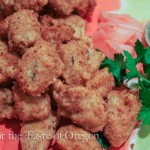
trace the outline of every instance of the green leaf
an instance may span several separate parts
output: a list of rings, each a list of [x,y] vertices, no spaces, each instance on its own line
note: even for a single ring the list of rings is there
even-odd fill
[[[121,53],[119,54],[114,54],[114,60],[119,63],[122,63],[124,61],[124,57]]]
[[[150,108],[150,89],[140,89],[139,94],[139,98],[142,102],[142,105],[148,108]]]
[[[140,62],[145,54],[145,50],[143,45],[142,42],[141,43],[138,39],[135,44],[135,48],[134,46],[135,50],[136,54],[137,54],[136,63]]]
[[[143,62],[145,65],[150,64],[150,48],[149,46],[146,50],[146,52],[143,59]]]
[[[115,54],[114,56],[114,60],[112,60],[107,57],[105,58],[100,67],[100,69],[103,68],[107,67],[109,68],[109,72],[111,72],[115,78],[117,86],[118,85],[119,85],[123,82],[123,78],[124,78],[126,73],[125,71],[125,67],[124,56],[121,54]]]
[[[147,65],[144,64],[143,66],[144,72],[149,79],[150,77],[150,64],[145,64]]]
[[[109,72],[113,72],[112,73],[117,79],[120,73],[120,67],[118,66],[119,67],[115,67],[119,64],[117,62],[112,60],[107,57],[106,57],[101,66],[99,67],[102,68],[108,67],[109,68]]]
[[[132,56],[128,51],[124,51],[124,55],[126,56],[126,68],[130,70],[129,71],[127,74],[127,77],[129,80],[135,77],[138,77],[138,73],[139,74],[137,69],[136,66],[135,62]]]
[[[149,89],[150,89],[150,80],[148,80],[148,79],[144,77],[139,73],[138,77],[139,81],[138,79],[139,87],[140,85],[141,89],[146,89],[144,90]]]
[[[99,133],[95,133],[99,135],[99,137],[98,141],[101,147],[106,149],[107,150],[109,149],[110,145],[109,141],[105,138],[102,132],[97,132]]]
[[[142,125],[146,125],[150,124],[150,108],[142,107],[142,109],[140,111],[138,118],[139,121],[142,120]]]
[[[115,60],[112,60],[106,57],[102,64],[100,68],[108,67],[110,72],[112,72],[112,73],[116,80],[120,82],[120,83],[123,82],[123,79],[127,79],[129,80],[136,77],[138,78],[138,83],[140,88],[139,93],[139,99],[141,100],[142,104],[142,108],[139,114],[138,120],[143,120],[143,124],[150,124],[150,81],[148,77],[150,77],[150,48],[147,48],[145,49],[140,41],[137,41],[135,45],[135,49],[137,56],[137,57],[135,60],[132,56],[128,51],[124,51],[124,54],[126,58],[126,60],[125,60],[123,55],[121,54],[115,54],[114,59]],[[143,75],[139,73],[136,67],[136,65],[138,62],[142,62],[144,67],[144,70],[147,76],[141,76]],[[126,73],[126,72],[127,68],[129,72]]]

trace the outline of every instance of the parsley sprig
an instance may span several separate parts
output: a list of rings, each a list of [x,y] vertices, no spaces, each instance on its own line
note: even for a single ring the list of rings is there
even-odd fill
[[[130,80],[134,78],[136,78],[138,79],[139,91],[139,99],[141,100],[142,104],[142,108],[139,114],[138,120],[143,120],[142,123],[143,124],[150,124],[150,47],[144,48],[143,44],[138,40],[137,40],[135,44],[135,50],[137,57],[135,58],[133,58],[131,54],[127,51],[124,51],[124,55],[122,54],[115,54],[114,56],[114,60],[112,60],[107,57],[104,60],[100,67],[101,68],[109,67],[109,72],[111,72],[115,78],[116,86],[121,86],[121,85],[125,86],[124,83],[125,80],[129,81]],[[142,63],[143,65],[143,67],[144,73],[142,74],[139,72],[136,66],[138,63]]]

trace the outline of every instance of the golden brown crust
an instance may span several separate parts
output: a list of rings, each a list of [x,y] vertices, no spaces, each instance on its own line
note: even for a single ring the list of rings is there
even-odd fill
[[[49,0],[49,4],[51,8],[52,7],[54,10],[55,11],[60,15],[67,16],[68,16],[74,11],[75,7],[77,7],[79,2],[81,1],[79,0],[75,0],[71,1],[69,0]]]
[[[47,41],[56,44],[54,43],[58,44],[61,43],[65,43],[73,39],[74,39],[74,29],[70,26],[66,24],[62,24],[58,23],[58,20],[54,19],[47,15],[41,17],[41,35],[43,39]]]
[[[105,96],[109,93],[108,92],[112,90],[115,85],[114,78],[111,73],[108,72],[108,68],[104,68],[106,69],[98,70],[97,72],[93,73],[93,74],[90,80],[88,82],[87,80],[86,87],[88,87],[90,89],[94,90],[100,94],[100,95],[104,97]]]
[[[81,150],[101,150],[101,148],[97,140],[96,141],[96,137],[90,133],[86,131],[81,128],[77,127],[73,125],[67,125],[69,126],[65,126],[60,128],[59,129],[56,133],[56,135],[58,135],[56,139],[56,141],[59,146],[63,150],[76,150],[74,149]]]
[[[69,84],[81,85],[85,85],[86,81],[87,81],[91,78],[91,74],[99,69],[99,66],[101,62],[104,58],[104,54],[101,53],[96,51],[86,43],[84,41],[78,40],[75,40],[71,41],[69,43],[60,45],[58,52],[61,58],[65,65],[65,69],[62,75],[65,80],[66,83]]]
[[[37,11],[41,11],[44,6],[48,3],[48,0],[1,0],[0,2],[1,10],[4,16],[8,16],[12,14],[16,11],[22,10],[23,9],[27,9]]]
[[[74,31],[70,26],[63,24],[65,25],[58,26],[48,27],[44,27],[44,25],[41,29],[41,35],[43,39],[47,41],[55,44],[56,43],[66,43],[66,42],[71,40],[72,38],[73,40],[73,35]]]
[[[4,54],[8,53],[9,49],[8,51],[8,47],[7,44],[3,41],[0,40],[0,56]]]
[[[73,11],[77,11],[79,15],[83,16],[87,16],[87,14],[91,15],[91,13],[93,10],[96,4],[94,0],[71,0],[73,1],[67,0],[49,0],[49,4],[51,8],[60,15],[63,16],[69,16]]]
[[[34,47],[28,49],[26,53],[24,54],[22,58],[19,62],[19,74],[17,78],[17,80],[22,90],[34,96],[37,96],[44,92],[53,81],[53,80],[61,75],[63,68],[64,67],[62,62],[58,57],[55,52],[55,48],[54,45],[50,44],[43,40],[39,40]]]
[[[134,128],[137,120],[138,113],[141,107],[141,104],[137,97],[125,90],[123,91],[111,91],[108,95],[108,122],[104,130],[104,134],[109,141],[111,145],[115,147],[119,147],[127,140]]]
[[[18,66],[17,68],[18,62],[18,58],[15,56],[11,54],[7,53],[0,56],[0,68],[2,75],[6,77],[6,78],[15,79],[16,76],[18,72]]]
[[[79,3],[77,8],[76,9],[79,15],[84,17],[88,17],[92,15],[92,11],[93,12],[96,5],[96,4],[95,0],[81,0],[80,3]]]
[[[49,145],[50,145],[51,139],[52,139],[54,134],[55,134],[57,123],[58,125],[58,121],[56,117],[51,113],[48,118],[42,121],[26,122],[23,123],[22,126],[20,134],[22,135],[21,142],[21,144],[22,150],[47,150]]]
[[[48,3],[48,0],[15,0],[15,3],[14,8],[16,11],[24,9],[29,9],[32,10],[30,9],[37,11],[41,11],[44,6]]]
[[[80,86],[70,86],[62,85],[62,83],[58,82],[54,85],[55,90],[53,93],[53,94],[58,106],[58,114],[62,116],[70,118],[73,122],[79,125],[85,129],[91,131],[91,132],[95,132],[102,131],[103,127],[106,125],[107,121],[107,106],[102,97],[98,96],[97,93],[84,87]]]
[[[3,24],[3,32],[6,31],[8,35],[8,41],[10,50],[14,50],[20,52],[18,53],[23,54],[27,48],[34,45],[38,38],[40,38],[40,26],[38,21],[37,18],[38,17],[36,13],[33,12],[35,11],[29,10],[21,10],[6,18],[6,20]]]
[[[81,40],[85,40],[85,42],[91,42],[92,45],[91,39],[86,36],[85,33],[86,25],[86,21],[82,18],[80,16],[74,15],[69,16],[64,18],[54,19],[48,15],[43,15],[40,20],[41,24],[41,28],[42,36],[45,40],[52,42],[59,43],[64,42],[66,43],[71,40],[76,39]],[[59,39],[58,37],[59,35]]]
[[[8,47],[6,43],[0,40],[0,56],[1,56],[7,53],[8,51]],[[2,74],[2,72],[0,72],[0,84],[1,84],[7,81],[7,77]]]
[[[48,117],[51,110],[50,105],[50,98],[48,94],[47,93],[43,94],[40,96],[36,97],[32,97],[32,96],[28,94],[23,92],[18,86],[19,85],[15,85],[13,88],[13,92],[15,104],[15,108],[17,113],[20,120],[26,121],[39,120],[43,120]]]
[[[64,23],[62,24],[66,24],[72,27],[75,31],[73,35],[75,39],[79,39],[83,40],[82,39],[87,41],[89,40],[87,36],[86,38],[85,32],[86,28],[86,21],[82,18],[80,16],[74,15],[73,15],[63,18],[58,19],[58,21],[60,24]]]
[[[18,66],[18,59],[20,58],[18,58],[12,54],[8,52],[10,51],[9,50],[8,47],[6,43],[0,40],[0,85],[1,85],[15,79],[17,72],[18,74],[18,69],[17,64]]]
[[[11,17],[8,17],[6,18],[0,22],[0,30],[1,28],[0,33],[0,39],[8,40],[8,33],[9,19]]]
[[[13,98],[12,91],[8,89],[4,88],[5,89],[0,89],[0,120],[9,119],[13,119],[11,118],[15,117],[14,101]]]
[[[2,74],[0,72],[0,85],[6,82],[7,82],[7,77],[6,77]]]

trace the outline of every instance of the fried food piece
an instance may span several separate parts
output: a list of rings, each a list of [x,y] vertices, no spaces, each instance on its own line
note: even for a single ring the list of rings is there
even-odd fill
[[[57,26],[58,24],[58,20],[53,18],[49,15],[42,15],[44,16],[40,16],[40,21],[41,25],[46,26]]]
[[[39,40],[34,47],[29,48],[22,58],[19,62],[19,73],[17,79],[18,82],[23,91],[32,95],[33,96],[38,96],[42,94],[40,93],[44,93],[48,86],[52,83],[54,79],[60,76],[62,72],[64,66],[62,62],[56,54],[54,45],[51,44],[43,40]]]
[[[76,10],[80,16],[84,17],[88,17],[91,16],[94,9],[96,5],[96,4],[95,0],[80,0],[80,2],[77,8],[76,9]]]
[[[25,122],[22,124],[21,133],[22,137],[21,140],[21,144],[22,150],[47,150],[52,138],[55,133],[58,122],[57,118],[51,113],[48,118],[43,121]]]
[[[38,21],[37,18],[38,17],[37,14],[33,13],[35,12],[31,10],[21,10],[13,14],[10,18],[8,30],[8,41],[10,49],[18,50],[21,54],[23,54],[26,48],[33,46],[37,40],[40,36],[40,26]]]
[[[127,140],[134,128],[137,120],[138,112],[140,111],[141,105],[140,101],[138,100],[136,96],[125,90],[123,91],[112,91],[108,94],[107,99],[108,97],[108,122],[104,130],[104,134],[109,141],[111,145],[115,147],[119,147]]]
[[[6,44],[6,43],[0,40],[0,56],[2,56],[4,54],[8,53],[8,48]],[[0,71],[0,84],[5,82],[6,80],[7,82],[7,77],[5,77]]]
[[[2,83],[2,82],[7,80],[8,79],[15,79],[15,77],[18,71],[17,65],[18,63],[18,58],[10,53],[8,53],[8,47],[6,43],[2,41],[0,41],[0,75],[1,73],[0,79],[0,83]]]
[[[0,30],[1,28],[0,33],[0,40],[8,40],[8,29],[9,21],[9,17],[6,18],[2,21],[0,23]]]
[[[1,23],[2,29],[1,34],[4,35],[8,35],[8,41],[10,50],[14,50],[20,52],[18,53],[22,54],[25,52],[26,48],[30,47],[34,45],[38,38],[40,38],[40,25],[37,19],[38,15],[32,10],[21,10],[17,12],[5,19],[2,24]]]
[[[8,53],[9,54],[4,54],[0,56],[0,71],[3,76],[10,79],[15,79],[17,72],[18,74],[18,69],[17,65],[18,63],[18,59],[17,57],[13,55]]]
[[[70,86],[64,85],[60,82],[58,80],[54,86],[55,89],[53,93],[54,99],[56,100],[58,107],[58,114],[61,116],[69,118],[76,124],[80,126],[89,131],[94,132],[102,131],[103,127],[106,125],[107,121],[107,106],[102,97],[98,96],[96,92],[88,89],[84,87],[80,86]]]
[[[41,35],[43,39],[49,42],[54,43],[65,43],[73,39],[74,39],[74,29],[70,27],[70,26],[66,24],[62,24],[58,23],[59,22],[55,19],[54,19],[47,15],[41,17]]]
[[[79,15],[84,16],[89,13],[91,14],[91,10],[92,12],[95,6],[95,1],[93,0],[72,0],[74,1],[66,0],[49,0],[49,4],[52,9],[53,7],[53,10],[57,12],[59,15],[64,16],[69,16],[73,11],[77,11]]]
[[[0,73],[0,85],[8,81],[7,80],[7,79],[4,75]]]
[[[11,118],[15,117],[14,103],[12,91],[8,89],[4,88],[5,89],[0,89],[0,121],[6,119],[13,119]]]
[[[20,58],[18,58],[12,54],[10,53],[9,53],[7,44],[4,42],[0,40],[0,84],[2,84],[8,82],[10,81],[8,80],[12,80],[15,79],[16,74],[18,73],[18,66],[17,68],[18,60]]]
[[[71,16],[63,18],[64,19],[60,18],[62,19],[58,19],[58,22],[62,24],[63,23],[64,23],[70,26],[75,30],[74,35],[73,35],[75,39],[81,39],[88,40],[88,37],[85,36],[86,22],[86,21],[79,16],[75,15],[71,15]]]
[[[23,92],[18,86],[19,85],[15,85],[13,89],[14,100],[15,102],[15,108],[17,113],[20,120],[25,121],[39,120],[43,120],[49,116],[51,108],[50,107],[50,98],[48,94],[47,93],[43,94],[40,96],[36,97],[32,97],[32,96],[28,94]]]
[[[95,73],[93,73],[93,75],[89,81],[87,81],[86,86],[87,87],[90,89],[92,89],[98,92],[101,96],[105,97],[108,93],[108,92],[112,90],[115,85],[114,78],[111,73],[108,72],[108,68],[103,68],[105,69],[99,70]]]
[[[61,43],[69,41],[75,39],[82,39],[87,41],[85,42],[89,41],[91,42],[90,38],[86,37],[85,34],[86,25],[86,21],[79,16],[75,15],[72,15],[68,17],[58,19],[54,19],[51,17],[47,15],[45,15],[41,17],[41,30],[43,39],[45,39],[47,41],[56,41],[54,42],[61,41],[58,43]]]
[[[4,54],[8,53],[9,49],[8,51],[8,47],[6,43],[0,40],[0,56]]]
[[[7,78],[14,79],[18,71],[17,65],[18,63],[18,58],[15,56],[9,53],[7,53],[7,47],[1,47],[0,48],[0,72],[5,79],[5,77]],[[6,46],[5,44],[4,46]],[[0,45],[1,46],[1,43]]]
[[[56,133],[57,136],[58,134],[58,137],[61,135],[61,138],[57,138],[56,139],[57,144],[59,145],[60,149],[65,150],[76,150],[74,149],[81,150],[101,150],[101,148],[97,140],[96,141],[96,137],[90,133],[86,131],[81,128],[77,127],[73,125],[67,125],[69,126],[65,126],[60,128],[59,129]]]
[[[24,9],[29,9],[32,10],[30,9],[37,11],[41,11],[44,6],[48,3],[48,0],[15,0],[15,3],[14,8],[16,11]]]
[[[66,42],[71,40],[72,38],[73,40],[73,34],[74,30],[69,26],[64,24],[65,25],[56,26],[48,27],[44,27],[44,25],[41,29],[42,38],[47,41],[53,43],[57,43],[55,44],[60,43],[66,43]]]
[[[31,10],[31,9],[35,11],[41,11],[44,6],[48,3],[48,0],[1,0],[0,3],[1,10],[4,16],[7,16],[12,14],[16,11],[22,10],[23,9],[27,9]]]
[[[74,1],[66,0],[49,0],[49,4],[51,8],[52,7],[56,12],[57,13],[60,15],[67,16],[69,16],[74,10],[78,5],[80,1],[81,0],[72,0]]]
[[[61,58],[65,65],[65,69],[62,75],[65,80],[66,83],[69,84],[81,85],[85,85],[85,82],[91,78],[91,73],[92,73],[98,70],[99,68],[100,63],[102,62],[105,56],[100,52],[98,52],[90,47],[90,46],[83,41],[79,40],[74,40],[67,43],[68,44],[63,44],[59,46],[58,52]]]

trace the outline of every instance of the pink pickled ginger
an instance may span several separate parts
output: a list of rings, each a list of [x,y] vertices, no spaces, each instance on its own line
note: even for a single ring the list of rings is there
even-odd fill
[[[114,14],[109,12],[103,11],[101,11],[98,20],[97,30],[92,36],[94,44],[94,47],[97,48],[106,54],[106,56],[112,59],[114,58],[114,54],[117,53],[123,53],[124,49],[128,51],[135,56],[134,48],[136,40],[138,39],[142,42],[145,43],[144,38],[144,28],[142,24],[135,19],[129,15],[123,14],[124,15]]]

